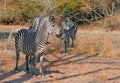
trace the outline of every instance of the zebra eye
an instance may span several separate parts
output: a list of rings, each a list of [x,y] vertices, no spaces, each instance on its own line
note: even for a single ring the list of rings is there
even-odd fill
[[[51,26],[54,27],[54,25]]]

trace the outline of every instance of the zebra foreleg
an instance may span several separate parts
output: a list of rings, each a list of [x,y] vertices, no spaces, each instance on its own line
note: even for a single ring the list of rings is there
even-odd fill
[[[40,57],[44,54],[40,53],[37,57],[37,62],[40,62]]]
[[[20,56],[20,51],[18,50],[16,50],[16,62],[15,71],[18,72],[18,64]]]
[[[66,47],[70,48],[69,47],[70,41],[70,38],[66,38]]]
[[[43,60],[44,56],[43,54],[40,58],[40,73],[42,77],[44,76],[43,65]]]
[[[72,44],[73,45],[69,46],[73,48],[74,46],[74,38],[72,37],[71,36]]]
[[[33,65],[32,63],[33,67],[33,71],[32,69],[33,77],[35,77],[35,72],[36,60],[36,55],[33,55]]]
[[[32,56],[30,54],[30,58],[29,60],[31,63],[32,60]]]

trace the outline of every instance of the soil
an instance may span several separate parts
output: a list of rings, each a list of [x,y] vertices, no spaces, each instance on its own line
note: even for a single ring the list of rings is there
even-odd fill
[[[120,83],[120,58],[115,58],[101,57],[96,54],[94,55],[86,56],[86,54],[85,53],[73,54],[61,54],[59,53],[47,54],[44,61],[45,75],[44,77],[41,76],[38,70],[39,68],[37,65],[36,70],[36,77],[33,77],[31,73],[27,73],[25,70],[25,55],[23,54],[21,54],[19,64],[19,72],[15,72],[14,70],[15,66],[15,53],[16,52],[7,50],[8,51],[5,51],[1,52],[0,57],[0,83]],[[31,66],[31,63],[30,64]]]
[[[44,67],[45,75],[43,78],[40,74],[38,68],[39,70],[39,63],[37,63],[36,70],[36,75],[37,76],[33,77],[31,71],[31,66],[30,67],[30,73],[27,73],[25,69],[25,55],[21,53],[20,57],[19,66],[19,71],[17,72],[14,71],[15,65],[15,51],[13,50],[1,50],[0,53],[0,83],[120,83],[120,57],[107,57],[99,56],[98,54],[94,54],[88,55],[85,53],[84,52],[74,53],[71,52],[67,54],[61,54],[59,49],[59,52],[50,52],[45,56],[44,63]],[[29,64],[30,66],[31,64],[31,62],[30,61]]]

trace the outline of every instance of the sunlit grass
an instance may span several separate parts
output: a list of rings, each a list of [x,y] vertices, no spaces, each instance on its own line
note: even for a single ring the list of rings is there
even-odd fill
[[[95,32],[91,33],[93,32],[89,33],[84,33],[80,34],[78,31],[77,37],[75,41],[75,47],[73,48],[67,48],[68,50],[68,54],[71,53],[75,54],[82,53],[86,53],[87,55],[91,55],[98,54],[99,56],[112,57],[116,57],[118,56],[118,52],[117,49],[114,48],[117,47],[118,44],[117,44],[119,40],[117,36],[114,38],[115,37],[111,35],[114,34],[109,32],[105,35],[104,34],[106,33],[102,32],[104,33],[93,33]],[[60,52],[64,50],[64,46],[63,41],[58,38],[55,36],[50,36],[48,42],[50,42],[50,44],[48,44],[47,53],[62,53]],[[9,37],[8,39],[1,39],[0,42],[0,50],[15,50],[14,43],[14,38]]]

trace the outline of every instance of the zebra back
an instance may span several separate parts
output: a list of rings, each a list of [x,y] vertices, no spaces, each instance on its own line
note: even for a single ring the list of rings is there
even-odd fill
[[[66,20],[66,25],[70,27],[70,29],[75,28],[77,27],[77,23],[71,20],[70,17],[67,17]]]
[[[25,54],[33,54],[35,50],[35,40],[36,32],[29,33],[27,29],[22,29],[18,31],[15,35],[15,46],[16,50],[20,50]]]

